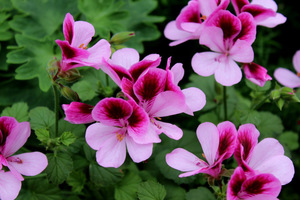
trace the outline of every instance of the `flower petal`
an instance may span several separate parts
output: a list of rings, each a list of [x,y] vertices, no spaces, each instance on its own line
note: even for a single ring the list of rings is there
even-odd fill
[[[107,40],[101,39],[93,46],[92,47],[87,49],[87,50],[90,54],[88,58],[81,61],[85,62],[90,64],[87,66],[92,66],[98,69],[103,65],[104,65],[103,60],[108,60],[111,54],[111,50],[109,42]]]
[[[69,13],[67,13],[64,19],[63,26],[63,31],[65,39],[70,44],[72,43],[74,32],[74,20],[73,16]]]
[[[296,72],[300,72],[300,50],[299,50],[294,54],[293,59],[293,65],[296,71]]]
[[[299,78],[296,74],[289,70],[284,68],[279,68],[275,70],[274,75],[274,76],[279,83],[287,87],[294,88],[300,87],[300,76]]]
[[[226,50],[225,46],[224,45],[224,34],[221,28],[219,27],[212,26],[209,26],[205,27],[201,35],[200,40],[199,39],[200,44],[204,45],[208,47],[213,51],[218,52],[225,52]]]
[[[139,63],[139,54],[135,49],[131,48],[123,48],[114,52],[111,58],[113,64],[121,66],[126,69],[129,70],[132,65],[137,63],[138,61]]]
[[[156,124],[160,127],[160,131],[161,131],[170,138],[176,140],[178,140],[182,138],[183,134],[182,128],[181,130],[178,126],[177,126],[173,124],[168,123],[160,121],[156,121]]]
[[[267,74],[267,70],[263,67],[253,62],[250,63],[244,63],[242,68],[243,68],[246,78],[252,82],[260,86],[261,87],[263,87],[267,80],[268,81],[273,79]]]
[[[205,105],[206,103],[206,97],[203,91],[197,88],[193,87],[188,87],[190,88],[183,89],[182,91],[185,97],[185,101],[189,111],[194,112],[201,110]]]
[[[146,160],[151,156],[153,147],[153,143],[147,144],[139,144],[134,141],[131,137],[126,137],[126,144],[128,152],[133,161],[137,163],[141,162]]]
[[[241,33],[240,31],[239,35],[235,38],[241,39],[239,40],[244,40],[250,43],[251,44],[255,41],[256,37],[256,24],[251,14],[246,12],[244,12],[240,14],[237,16],[240,20],[242,25]]]
[[[88,43],[90,42],[92,38],[95,34],[95,30],[92,24],[89,23],[84,21],[78,21],[74,22],[74,33],[72,41],[71,46],[79,48],[82,48],[87,47]]]
[[[156,67],[160,64],[161,60],[161,58],[159,57],[155,60],[149,60],[145,59],[135,64],[133,64],[129,70],[129,74],[130,73],[132,77],[134,82],[139,78],[141,74],[145,73],[148,69],[152,67]]]
[[[234,60],[238,62],[247,63],[252,62],[254,58],[254,54],[253,49],[250,43],[244,40],[242,40],[238,39],[231,48],[230,51],[230,57]]]
[[[195,72],[196,73],[201,76],[209,76],[215,73],[215,70],[221,66],[222,66],[222,63],[220,63],[218,58],[223,54],[212,52],[204,52],[200,53],[197,53],[193,56],[191,66],[192,64],[192,67]]]
[[[89,105],[84,103],[78,102],[72,102],[69,104],[63,104],[62,107],[66,115],[65,120],[71,122],[69,123],[77,124],[81,124],[90,123],[95,121],[92,117],[91,113],[94,106]]]
[[[165,37],[171,40],[175,40],[175,41],[170,43],[170,46],[174,46],[182,43],[193,38],[191,33],[178,29],[176,25],[176,21],[170,21],[166,26],[164,30],[164,33]]]
[[[236,145],[237,131],[235,126],[232,122],[228,121],[224,121],[226,122],[219,123],[217,126],[219,133],[219,140],[218,155],[220,158],[221,156],[223,160],[227,159],[233,155]]]
[[[222,85],[227,86],[231,86],[235,84],[239,83],[242,77],[242,73],[241,70],[237,64],[231,58],[223,57],[221,58],[223,59],[220,59],[219,67],[215,70],[215,77],[216,81]]]
[[[5,172],[2,170],[0,170],[0,199],[3,200],[12,200],[16,198],[17,198],[18,195],[20,190],[21,190],[21,181],[14,177],[11,172]]]

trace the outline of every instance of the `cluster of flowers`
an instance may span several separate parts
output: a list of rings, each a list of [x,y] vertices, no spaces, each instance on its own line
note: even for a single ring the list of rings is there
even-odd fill
[[[15,199],[19,193],[21,187],[21,183],[24,179],[22,175],[29,176],[34,176],[41,173],[47,166],[48,162],[47,157],[43,153],[37,152],[30,152],[13,155],[15,153],[25,144],[31,132],[30,124],[27,122],[18,122],[15,118],[3,116],[4,117],[0,117],[0,199],[4,200],[8,200]]]
[[[234,171],[229,181],[227,191],[227,200],[246,199],[276,199],[281,190],[281,185],[285,185],[291,181],[295,172],[292,161],[284,154],[283,146],[274,138],[266,138],[258,143],[259,132],[253,124],[247,124],[241,125],[237,131],[235,126],[232,122],[226,121],[216,126],[210,122],[206,122],[199,125],[197,129],[197,136],[203,150],[203,157],[208,161],[206,162],[185,149],[178,148],[166,155],[166,161],[169,166],[178,170],[185,172],[179,175],[179,177],[186,177],[201,173],[207,174],[214,179],[219,180],[224,174],[225,170],[222,166],[222,162],[233,155],[239,165]]]

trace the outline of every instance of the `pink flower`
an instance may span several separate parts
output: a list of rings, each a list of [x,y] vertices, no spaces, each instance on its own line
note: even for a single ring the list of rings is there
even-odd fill
[[[104,167],[113,167],[118,168],[124,163],[126,156],[126,147],[130,156],[134,162],[140,162],[149,158],[152,153],[153,142],[157,141],[157,136],[148,134],[149,122],[148,116],[143,109],[138,106],[134,101],[130,100],[127,101],[119,98],[105,98],[98,103],[93,110],[92,113],[93,118],[98,122],[89,126],[86,131],[86,140],[89,146],[97,151],[96,155],[96,159],[99,164]]]
[[[273,79],[267,74],[267,70],[263,67],[253,62],[250,63],[245,63],[243,64],[243,68],[246,78],[252,82],[260,86],[261,87],[263,87],[267,80],[268,81]]]
[[[300,50],[299,50],[294,54],[293,59],[293,64],[295,71],[296,69],[296,74],[289,70],[284,68],[279,68],[275,70],[274,75],[274,76],[279,83],[287,87],[293,88],[297,88],[300,87]]]
[[[228,184],[227,193],[227,200],[262,200],[260,199],[269,200],[278,200],[276,198],[279,194],[281,190],[281,183],[276,177],[271,174],[264,173],[252,176],[248,176],[241,167],[237,167],[234,172]]]
[[[215,12],[221,9],[226,9],[229,3],[229,0],[220,0],[222,1],[214,0],[209,0],[205,1],[197,0],[189,0],[188,5],[183,8],[180,13],[176,20],[169,22],[165,28],[164,33],[165,37],[169,39],[175,41],[170,43],[170,46],[174,46],[182,43],[188,40],[199,39],[200,36],[207,18]]]
[[[289,183],[292,179],[295,172],[294,168],[293,163],[288,157],[284,155],[284,151],[283,147],[276,139],[270,138],[266,138],[258,143],[259,132],[253,124],[244,124],[239,127],[238,131],[237,144],[234,156],[238,163],[238,165],[242,167],[245,172],[256,174],[269,173],[275,176],[280,181],[282,185]]]
[[[185,173],[179,175],[179,177],[185,177],[194,175],[199,173],[203,173],[208,174],[217,179],[221,172],[221,167],[223,160],[227,159],[233,155],[236,140],[237,132],[235,127],[233,123],[227,121],[221,123],[216,127],[213,123],[207,122],[200,124],[197,129],[197,136],[203,150],[203,155],[207,162],[204,161],[188,151],[184,149],[180,148],[175,149],[170,153],[166,155],[166,161],[169,166],[178,170],[185,172]]]
[[[78,102],[72,102],[69,104],[63,104],[62,107],[64,111],[66,116],[64,120],[74,124],[83,124],[90,123],[95,121],[93,118],[91,113],[94,106],[89,105],[84,103]]]
[[[5,172],[4,170],[0,170],[0,199],[3,200],[11,200],[15,199],[18,195],[21,188],[21,181],[16,178],[11,172]]]
[[[207,20],[205,30],[204,28],[200,39],[200,43],[210,48],[214,52],[204,52],[195,54],[192,59],[192,67],[196,73],[202,76],[209,76],[214,74],[216,81],[225,86],[231,86],[241,81],[242,73],[240,68],[236,62],[248,63],[253,61],[254,53],[251,45],[255,39],[256,31],[256,26],[252,16],[248,13],[245,12],[240,14],[236,17],[228,11],[220,10]]]
[[[29,122],[23,122],[19,123],[15,118],[3,116],[4,117],[0,117],[0,170],[4,166],[8,168],[11,172],[5,172],[1,171],[0,175],[0,179],[7,178],[5,182],[9,183],[6,187],[11,187],[11,194],[7,194],[7,192],[3,192],[3,188],[0,189],[0,197],[4,199],[14,196],[17,196],[20,189],[20,182],[24,180],[23,175],[30,176],[34,176],[42,172],[46,168],[48,164],[47,157],[43,154],[39,152],[24,153],[16,155],[13,155],[16,151],[20,149],[25,143],[30,135],[31,130]],[[1,181],[0,188],[3,181]]]
[[[110,57],[111,51],[109,42],[103,39],[99,41],[93,46],[91,48],[87,48],[88,43],[90,42],[95,33],[95,29],[90,23],[83,21],[76,21],[75,23],[73,16],[69,13],[67,13],[64,20],[63,25],[63,31],[65,39],[64,41],[60,40],[56,40],[56,42],[60,47],[62,51],[62,55],[61,68],[62,71],[67,71],[74,68],[85,66],[90,66],[99,69],[104,60],[106,60]]]
[[[247,12],[251,14],[254,18],[255,21],[257,25],[259,25],[267,27],[272,28],[280,24],[285,23],[286,19],[286,17],[279,13],[275,13],[277,12],[277,5],[274,0],[252,0],[250,4],[248,0],[233,0],[231,1],[232,3],[236,14],[240,14],[242,12]]]

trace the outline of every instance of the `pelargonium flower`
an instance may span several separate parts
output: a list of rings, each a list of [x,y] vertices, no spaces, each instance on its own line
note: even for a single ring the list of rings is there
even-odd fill
[[[258,85],[261,87],[263,87],[267,80],[268,81],[273,79],[267,74],[267,70],[263,67],[262,66],[257,64],[253,62],[249,63],[244,63],[242,68],[243,68],[246,78],[257,85]]]
[[[3,116],[4,117],[0,117],[0,173],[0,179],[6,178],[5,182],[9,183],[3,187],[2,180],[0,186],[1,187],[0,191],[0,195],[1,199],[10,199],[10,197],[17,196],[19,192],[21,183],[24,179],[22,175],[30,176],[34,176],[40,173],[47,167],[48,163],[47,157],[43,153],[37,152],[24,153],[15,155],[12,155],[23,146],[27,140],[30,135],[31,131],[29,122],[23,122],[19,123],[15,118]],[[8,189],[9,188],[11,189],[10,194],[4,193],[4,188]],[[8,168],[9,172],[3,172],[3,166]]]
[[[92,110],[94,107],[94,106],[79,102],[72,102],[69,104],[63,104],[62,107],[66,116],[64,120],[65,120],[73,124],[82,124],[91,123],[95,121],[92,116]]]
[[[286,17],[279,13],[277,13],[277,9],[278,7],[275,1],[273,0],[252,0],[251,3],[247,0],[234,0],[230,1],[232,2],[236,14],[239,14],[243,12],[247,12],[251,14],[254,18],[255,21],[257,25],[259,25],[267,27],[272,28],[280,24],[285,23],[286,19]]]
[[[170,43],[170,46],[174,46],[182,43],[188,40],[199,39],[200,35],[205,23],[207,18],[209,17],[215,12],[221,9],[226,9],[229,3],[229,0],[208,0],[204,1],[198,0],[190,0],[187,5],[181,11],[176,20],[169,22],[165,28],[164,33],[165,37],[169,39],[175,41]]]
[[[274,75],[274,76],[279,83],[287,87],[293,88],[297,88],[300,87],[300,50],[299,50],[294,54],[293,59],[293,64],[295,71],[296,69],[296,74],[289,70],[284,68],[279,68],[275,70]]]
[[[200,124],[197,129],[197,136],[203,150],[203,155],[207,162],[199,158],[190,152],[184,149],[180,148],[175,149],[170,153],[166,155],[166,161],[169,166],[175,169],[185,172],[179,175],[179,177],[185,177],[194,175],[200,173],[204,173],[216,178],[220,175],[222,162],[232,156],[235,146],[237,131],[233,123],[226,121],[221,123],[216,126],[213,123],[207,122]]]
[[[234,172],[228,184],[227,191],[227,200],[262,200],[260,199],[269,200],[278,200],[277,197],[281,190],[281,183],[276,177],[271,174],[263,173],[251,176],[249,176],[245,173],[241,167],[237,167]]]
[[[220,10],[207,20],[205,29],[203,29],[200,39],[200,43],[210,48],[214,52],[203,52],[195,54],[192,59],[192,67],[196,73],[202,76],[209,76],[214,74],[216,81],[225,86],[230,86],[239,82],[243,76],[240,68],[236,62],[249,63],[253,61],[254,57],[254,53],[251,44],[254,42],[256,33],[256,26],[253,17],[248,13],[244,12],[236,16],[225,10]]]
[[[96,105],[92,111],[92,116],[97,122],[89,126],[86,131],[86,140],[89,146],[94,149],[97,150],[96,157],[98,164],[104,167],[113,167],[118,168],[124,163],[126,156],[126,149],[134,162],[140,162],[149,158],[152,154],[153,142],[159,142],[159,139],[157,135],[152,135],[148,133],[149,123],[149,119],[147,113],[132,100],[126,100],[118,98],[105,98],[96,104]]]
[[[99,41],[93,46],[89,48],[87,46],[91,40],[95,33],[95,30],[92,24],[84,21],[76,21],[75,23],[73,16],[69,13],[67,13],[64,20],[63,25],[63,31],[65,39],[64,41],[60,40],[56,40],[56,42],[60,47],[62,51],[61,70],[63,71],[67,71],[74,68],[85,66],[90,66],[99,69],[101,64],[103,63],[103,60],[107,60],[111,55],[111,51],[109,42],[103,39]]]
[[[244,124],[239,127],[238,132],[236,149],[234,153],[234,156],[238,163],[238,165],[242,167],[245,172],[255,174],[265,173],[269,173],[273,175],[280,181],[282,185],[289,183],[292,179],[294,175],[295,171],[293,163],[288,157],[284,155],[284,148],[276,139],[272,138],[266,138],[258,143],[259,132],[253,124]]]

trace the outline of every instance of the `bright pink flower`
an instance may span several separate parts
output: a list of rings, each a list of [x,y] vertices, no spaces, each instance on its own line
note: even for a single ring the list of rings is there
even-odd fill
[[[250,63],[244,63],[242,68],[243,68],[246,78],[252,82],[260,86],[261,87],[263,87],[267,80],[268,81],[273,79],[267,74],[267,70],[263,67],[253,62]]]
[[[279,83],[287,87],[293,88],[297,88],[300,87],[300,50],[299,50],[294,54],[293,59],[293,64],[295,71],[296,69],[296,74],[289,70],[284,68],[279,68],[275,70],[274,75],[274,76]]]
[[[248,13],[245,12],[240,14],[236,17],[228,11],[220,10],[207,20],[205,29],[203,29],[200,39],[200,43],[210,48],[214,52],[204,52],[195,54],[192,59],[192,67],[196,73],[202,76],[209,76],[214,74],[216,81],[225,86],[231,86],[241,81],[242,73],[240,68],[236,62],[246,63],[253,62],[254,54],[251,44],[254,42],[256,33],[256,26],[252,16]]]
[[[3,200],[11,200],[15,199],[18,195],[21,188],[21,181],[16,178],[11,172],[5,172],[4,170],[0,170],[0,199]]]
[[[200,124],[197,129],[197,136],[203,150],[203,155],[207,162],[204,161],[188,151],[184,149],[180,148],[175,149],[170,153],[166,155],[166,161],[169,166],[178,170],[185,172],[185,173],[179,175],[179,177],[185,177],[194,175],[200,173],[204,173],[216,178],[220,175],[222,162],[232,156],[234,149],[236,140],[237,132],[235,127],[233,123],[227,121],[221,123],[216,127],[213,123],[207,122]]]
[[[84,103],[78,102],[72,102],[69,104],[63,104],[62,107],[64,111],[66,116],[65,119],[67,121],[74,124],[83,124],[90,123],[95,121],[92,116],[92,109],[95,107]]]
[[[174,46],[182,43],[188,40],[199,39],[200,36],[207,18],[215,12],[221,9],[226,9],[229,3],[229,0],[189,0],[188,5],[183,8],[180,13],[176,20],[169,22],[165,28],[164,33],[165,37],[171,40],[176,40],[170,43],[170,46]]]
[[[160,64],[161,59],[159,55],[157,54],[150,54],[140,61],[140,57],[138,52],[134,49],[130,48],[125,48],[115,51],[111,57],[112,58],[106,61],[105,64],[101,69],[110,76],[115,83],[119,86],[121,86],[121,82],[123,78],[125,78],[133,82],[135,82],[141,74],[145,73],[149,68],[156,67]]]
[[[277,5],[274,0],[252,0],[250,4],[248,0],[231,0],[232,3],[236,14],[240,14],[242,12],[247,12],[251,14],[254,18],[255,21],[257,25],[259,25],[267,27],[272,28],[280,24],[285,23],[286,19],[286,17],[279,13],[275,13],[277,12]]]
[[[227,193],[227,200],[262,200],[260,199],[269,200],[277,200],[277,196],[278,196],[281,190],[281,184],[279,180],[274,176],[272,174],[268,174],[264,173],[252,176],[248,176],[241,167],[237,167],[234,172],[228,184]]]
[[[152,153],[153,142],[157,141],[157,135],[152,135],[148,134],[149,122],[148,116],[143,109],[138,106],[134,101],[130,100],[127,101],[119,98],[105,98],[98,103],[93,110],[92,113],[93,118],[98,122],[89,126],[86,131],[86,140],[89,146],[97,151],[96,155],[96,159],[99,164],[104,167],[119,167],[124,163],[126,156],[126,147],[130,156],[134,162],[140,162],[149,158]]]
[[[74,68],[85,66],[90,66],[99,69],[104,60],[106,60],[110,57],[111,51],[109,42],[103,39],[99,41],[93,46],[91,48],[87,48],[88,43],[90,42],[95,33],[95,29],[90,23],[83,21],[76,21],[75,23],[73,16],[69,13],[67,13],[64,20],[63,25],[63,30],[65,41],[60,40],[56,40],[56,42],[60,47],[62,51],[62,55],[61,68],[62,71],[67,71]]]
[[[245,172],[256,174],[265,173],[269,173],[275,176],[280,181],[282,185],[289,183],[292,179],[295,172],[293,163],[288,157],[284,155],[284,149],[282,145],[275,139],[271,138],[266,138],[258,143],[259,132],[253,124],[244,124],[239,127],[238,132],[237,143],[235,151],[234,156],[238,163],[238,165],[242,167]]]
[[[23,175],[30,176],[34,176],[42,172],[46,168],[48,164],[47,157],[43,154],[39,152],[24,153],[16,155],[12,155],[24,145],[30,135],[31,130],[29,122],[23,122],[19,123],[15,118],[3,116],[4,117],[0,117],[0,170],[4,166],[10,170],[10,173],[5,173],[1,172],[0,176],[4,176],[8,178],[7,182],[12,188],[13,196],[19,192],[20,185],[16,182],[15,178],[20,182],[24,180]],[[0,189],[0,197],[3,198],[8,195]],[[4,197],[1,196],[4,195]]]

